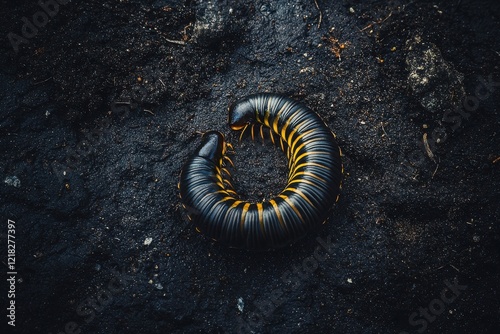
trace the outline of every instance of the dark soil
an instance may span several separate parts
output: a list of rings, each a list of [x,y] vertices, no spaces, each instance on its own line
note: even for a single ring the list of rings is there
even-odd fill
[[[81,1],[49,0],[48,16],[37,1],[0,1],[0,177],[2,262],[6,278],[10,278],[7,255],[8,220],[15,221],[15,298],[6,297],[11,286],[4,278],[2,288],[3,325],[11,333],[500,333],[500,211],[498,206],[500,179],[500,3],[496,1],[359,1],[293,0],[263,1],[95,0]],[[205,130],[221,130],[235,147],[233,175],[238,191],[250,200],[262,200],[278,193],[286,182],[286,158],[269,143],[239,142],[227,125],[227,107],[237,99],[256,92],[277,92],[296,99],[314,109],[337,135],[343,154],[345,176],[341,198],[323,228],[288,247],[269,252],[251,252],[230,249],[198,235],[181,208],[177,188],[178,172]],[[15,300],[15,328],[9,324],[7,307]]]

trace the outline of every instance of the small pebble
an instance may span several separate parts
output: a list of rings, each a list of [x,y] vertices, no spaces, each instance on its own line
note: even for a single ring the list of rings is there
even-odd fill
[[[21,186],[21,182],[17,176],[7,176],[4,182],[8,185],[11,186],[18,188]]]
[[[244,303],[243,298],[239,297],[241,298],[238,298],[237,303],[237,307],[240,312],[243,312],[244,307]]]

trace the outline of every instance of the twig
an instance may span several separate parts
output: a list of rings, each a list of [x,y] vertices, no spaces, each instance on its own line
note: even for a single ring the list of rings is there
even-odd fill
[[[359,31],[362,32],[369,28],[373,26],[373,24],[370,24],[368,25],[364,28]]]
[[[315,5],[317,9],[319,12],[319,16],[318,29],[320,28],[322,21],[323,14],[322,13],[321,9],[319,7],[317,0],[314,0]]]
[[[186,45],[186,42],[185,42],[181,40],[175,40],[169,39],[165,37],[164,38],[167,42],[179,45],[184,45],[182,46]]]
[[[383,132],[387,138],[389,141],[390,139],[384,128],[383,122],[380,122],[381,127]]]
[[[52,79],[54,77],[49,77],[48,79],[42,80],[44,81],[34,83],[34,85],[38,85],[46,82]]]
[[[154,116],[156,115],[150,110],[144,109],[144,111],[149,113]]]
[[[367,26],[360,30],[360,32],[362,32],[369,28],[373,27],[374,23],[381,25],[383,23],[392,16],[392,10],[387,17],[380,21],[380,20],[376,22],[368,24]]]
[[[436,168],[433,173],[431,177],[431,179],[434,178],[434,177],[437,172],[439,165],[438,163],[436,166]]]
[[[392,11],[391,11],[388,16],[379,23],[380,24],[381,24],[386,21],[386,20],[392,16]]]
[[[165,83],[163,82],[161,78],[158,80],[164,85],[162,86],[166,87]]]
[[[434,161],[435,161],[433,152],[431,151],[430,146],[427,139],[427,133],[424,133],[423,136],[423,140],[424,146],[428,156]]]

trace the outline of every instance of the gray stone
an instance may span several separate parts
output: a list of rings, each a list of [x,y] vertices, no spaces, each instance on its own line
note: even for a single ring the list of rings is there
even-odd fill
[[[465,90],[463,84],[464,76],[454,68],[453,64],[445,60],[437,46],[429,42],[425,42],[418,36],[412,40],[407,42],[408,52],[406,59],[406,63],[408,71],[408,83],[415,97],[425,109],[431,112],[441,112],[456,108],[465,94]]]

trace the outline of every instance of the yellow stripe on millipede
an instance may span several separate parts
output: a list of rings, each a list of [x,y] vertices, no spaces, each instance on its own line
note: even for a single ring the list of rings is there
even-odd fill
[[[328,155],[330,153],[327,151],[309,151],[311,152],[306,152],[301,155],[297,158],[294,157],[294,162],[300,161],[303,157],[314,154],[324,154]]]
[[[288,196],[282,195],[281,194],[277,196],[280,197],[286,201],[293,210],[299,217],[303,224],[304,223],[305,225],[305,222],[303,218],[298,210],[293,203],[289,200]]]
[[[282,107],[278,112],[275,117],[273,124],[273,129],[277,135],[278,134],[280,133],[278,126],[280,115],[285,109],[287,105],[285,102]]]
[[[282,128],[280,132],[281,137],[286,139],[287,135],[286,137],[286,130],[289,125],[289,121],[287,120]]]
[[[311,129],[299,135],[292,144],[291,147],[293,151],[294,149],[294,148],[298,141],[306,135],[316,130],[317,129]],[[297,150],[299,150],[307,143],[305,142],[298,147]]]
[[[230,207],[230,209],[236,208],[238,205],[242,203],[242,201],[238,200],[236,200]]]
[[[219,202],[223,202],[228,201],[233,199],[235,199],[229,196],[225,196],[224,198],[219,201]]]
[[[312,202],[309,199],[301,190],[295,188],[291,188],[289,187],[283,190],[286,191],[291,191],[298,194],[300,196],[305,200],[313,207],[316,209],[316,208]]]
[[[291,141],[293,136],[302,125],[308,121],[307,119],[299,123],[290,133],[287,139],[287,142],[293,151],[293,147],[297,140],[299,140],[304,135],[309,132],[310,132],[315,129],[310,130],[303,134],[299,134],[298,138],[296,139],[292,145],[290,145]]]
[[[281,226],[285,231],[287,230],[285,225],[280,211],[277,204],[274,199],[271,199],[269,202],[273,207],[276,214],[278,218],[278,220]]]
[[[312,162],[305,162],[307,163],[303,163],[296,166],[295,169],[298,169],[305,166],[315,166],[320,167],[326,169],[330,169],[330,168],[324,165],[318,163]]]
[[[264,125],[267,125],[265,126],[270,127],[269,118],[270,115],[269,110],[266,110],[264,116]]]
[[[292,147],[290,145],[293,135],[297,132],[297,128],[295,128],[289,133],[288,138],[286,138],[287,143],[291,148],[292,150]]]
[[[286,138],[286,131],[288,127],[294,118],[298,117],[297,114],[298,113],[294,113],[286,120],[285,124],[281,130],[281,136],[284,138]],[[295,130],[299,128],[297,127],[292,130],[292,134],[293,133],[297,131]]]
[[[317,139],[313,139],[308,141],[303,142],[296,150],[293,151],[297,153],[307,144],[309,144],[319,141],[323,140],[318,138]],[[295,159],[295,155],[294,153],[294,157]],[[304,134],[305,136],[305,133]]]
[[[308,180],[302,180],[292,179],[288,182],[287,187],[294,183],[305,183],[309,184],[313,186],[317,186],[316,184]]]
[[[263,217],[263,204],[259,202],[255,204],[258,206],[257,207],[259,223],[262,232],[265,236],[265,231]]]
[[[324,179],[318,176],[313,173],[305,171],[301,171],[303,172],[293,173],[294,177],[300,175],[307,175],[315,178],[323,182],[327,182]]]
[[[244,228],[245,220],[246,215],[248,211],[248,207],[250,206],[250,203],[246,202],[248,203],[245,203],[242,209],[242,214],[240,222],[240,229],[243,233]]]
[[[278,117],[275,117],[275,118],[273,122],[272,127],[273,131],[277,134],[279,134],[278,123],[278,119],[279,121]]]

